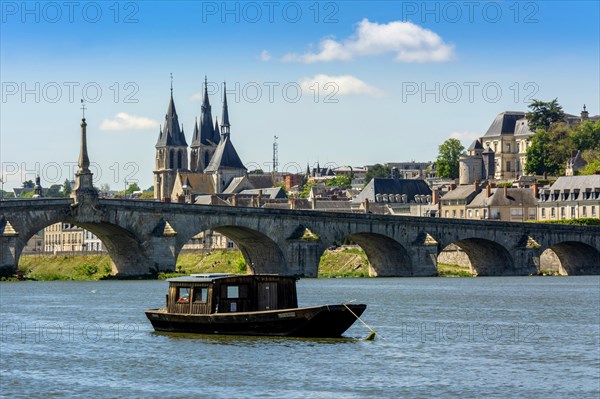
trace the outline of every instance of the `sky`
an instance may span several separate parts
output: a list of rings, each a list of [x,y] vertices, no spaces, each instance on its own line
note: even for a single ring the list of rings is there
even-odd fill
[[[277,135],[279,171],[301,172],[310,166],[360,166],[378,163],[435,160],[439,145],[450,137],[460,139],[465,147],[485,133],[497,114],[504,111],[525,111],[532,100],[550,101],[556,97],[567,113],[579,114],[584,104],[592,116],[600,113],[600,3],[596,1],[254,1],[245,2],[199,1],[104,1],[41,2],[1,1],[0,42],[0,160],[5,191],[39,175],[45,188],[72,178],[79,153],[81,99],[85,100],[89,154],[96,185],[107,184],[114,190],[122,190],[126,183],[136,182],[144,189],[152,185],[156,141],[167,110],[171,84],[178,115],[190,144],[195,118],[199,118],[203,83],[207,76],[213,117],[221,118],[223,85],[226,81],[232,141],[247,168],[271,171],[274,139]]]

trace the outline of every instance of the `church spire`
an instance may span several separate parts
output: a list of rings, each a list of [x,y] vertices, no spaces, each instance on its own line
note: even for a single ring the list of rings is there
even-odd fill
[[[216,118],[215,116],[214,134],[213,138],[213,142],[218,143],[220,142],[220,129],[217,116]]]
[[[223,112],[221,126],[221,133],[223,134],[227,134],[227,136],[230,132],[230,126],[228,113],[228,109],[226,93],[226,84],[224,81],[223,86]]]
[[[171,90],[167,112],[165,116],[165,120],[162,133],[159,136],[156,146],[157,147],[176,146],[187,147],[187,143],[183,131],[181,130],[174,102],[172,84],[171,82]]]
[[[200,119],[199,125],[200,139],[199,143],[205,145],[212,141],[215,135],[214,128],[212,122],[211,106],[209,101],[208,92],[207,86],[208,86],[207,78],[205,75],[203,102],[202,100]]]

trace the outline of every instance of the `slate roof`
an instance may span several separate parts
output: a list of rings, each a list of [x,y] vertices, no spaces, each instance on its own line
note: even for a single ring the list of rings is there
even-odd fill
[[[525,117],[525,112],[520,112],[507,111],[499,114],[492,123],[488,130],[483,137],[497,136],[509,134],[515,134],[515,129],[516,121]]]
[[[210,194],[215,193],[214,182],[212,176],[201,173],[185,172],[178,172],[176,181],[174,187],[173,192],[180,192],[182,184],[186,184],[190,187],[191,193],[196,194]]]
[[[584,192],[586,188],[593,189],[600,188],[600,175],[585,175],[583,176],[562,176],[558,178],[554,184],[553,183],[549,190],[571,190],[578,189]]]
[[[155,147],[176,146],[183,146],[187,147],[187,143],[182,129],[179,124],[178,117],[175,106],[172,93],[171,92],[167,113],[165,116],[165,121],[159,133],[159,137]]]
[[[223,194],[229,194],[238,193],[246,189],[254,188],[251,183],[247,178],[247,176],[241,176],[237,177],[234,177],[226,188],[223,192]]]
[[[255,189],[269,188],[274,187],[274,184],[272,175],[268,174],[257,175],[255,174],[249,174],[247,177]]]
[[[414,195],[431,195],[432,191],[431,190],[424,180],[416,179],[402,179],[380,178],[373,178],[362,191],[352,202],[361,202],[367,199],[371,202],[375,202],[376,196],[378,194],[407,194],[409,202],[415,202]]]
[[[535,134],[529,128],[528,124],[528,120],[526,118],[522,118],[516,121],[515,136],[520,135],[530,135]]]
[[[224,134],[208,166],[206,167],[205,172],[215,172],[222,169],[240,169],[247,170],[230,140],[229,134]]]
[[[267,198],[272,199],[283,199],[287,198],[284,190],[280,187],[271,187],[273,188],[257,189],[250,189],[241,191],[238,195],[251,195],[255,196],[259,195],[259,192],[262,191],[262,195]]]
[[[463,185],[455,188],[444,195],[441,198],[442,201],[451,200],[466,200],[471,199],[480,191],[475,189],[474,185]]]
[[[467,150],[468,151],[473,151],[479,149],[483,149],[482,143],[478,140],[474,140],[474,141],[469,147]]]
[[[504,195],[504,187],[491,189],[490,197],[486,198],[486,190],[482,190],[467,206],[468,208],[491,207],[489,206],[500,207],[520,206],[523,207],[536,207],[537,203],[536,199],[531,188],[507,188],[507,196]]]

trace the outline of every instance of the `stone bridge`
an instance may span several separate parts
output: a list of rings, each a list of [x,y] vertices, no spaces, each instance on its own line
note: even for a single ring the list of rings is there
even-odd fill
[[[568,274],[600,274],[600,228],[542,224],[375,215],[294,210],[197,205],[135,200],[99,199],[92,196],[70,199],[45,199],[0,201],[0,270],[5,274],[15,272],[22,251],[29,239],[38,231],[57,222],[71,223],[91,231],[103,241],[112,261],[113,273],[119,275],[141,275],[163,271],[174,271],[177,258],[184,244],[197,234],[210,229],[225,235],[234,241],[243,253],[250,272],[311,276],[317,276],[320,257],[329,245],[350,239],[363,248],[370,262],[370,274],[374,276],[431,276],[437,273],[437,256],[447,245],[454,243],[467,254],[472,266],[479,275],[497,276],[534,274],[538,272],[541,252],[549,248],[554,251]],[[306,228],[315,233],[315,237],[308,239],[304,235]]]

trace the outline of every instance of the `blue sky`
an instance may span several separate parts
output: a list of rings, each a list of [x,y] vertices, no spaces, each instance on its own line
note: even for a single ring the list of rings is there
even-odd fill
[[[307,163],[358,166],[375,163],[434,160],[438,145],[451,136],[461,139],[465,146],[485,132],[497,114],[506,110],[526,111],[528,101],[557,99],[567,113],[579,113],[584,103],[592,115],[600,114],[600,10],[598,2],[527,1],[439,2],[406,1],[242,2],[145,1],[103,2],[23,2],[2,1],[1,6],[0,47],[0,79],[2,83],[0,118],[0,159],[6,190],[41,174],[44,187],[70,177],[79,152],[80,97],[88,100],[87,112],[89,151],[99,185],[106,182],[114,189],[123,189],[125,178],[145,188],[151,185],[156,138],[167,107],[172,72],[176,108],[190,143],[194,119],[200,115],[199,94],[206,74],[211,85],[212,116],[221,117],[222,80],[227,82],[232,141],[249,169],[271,167],[273,136],[278,135],[280,170],[304,170]]]

